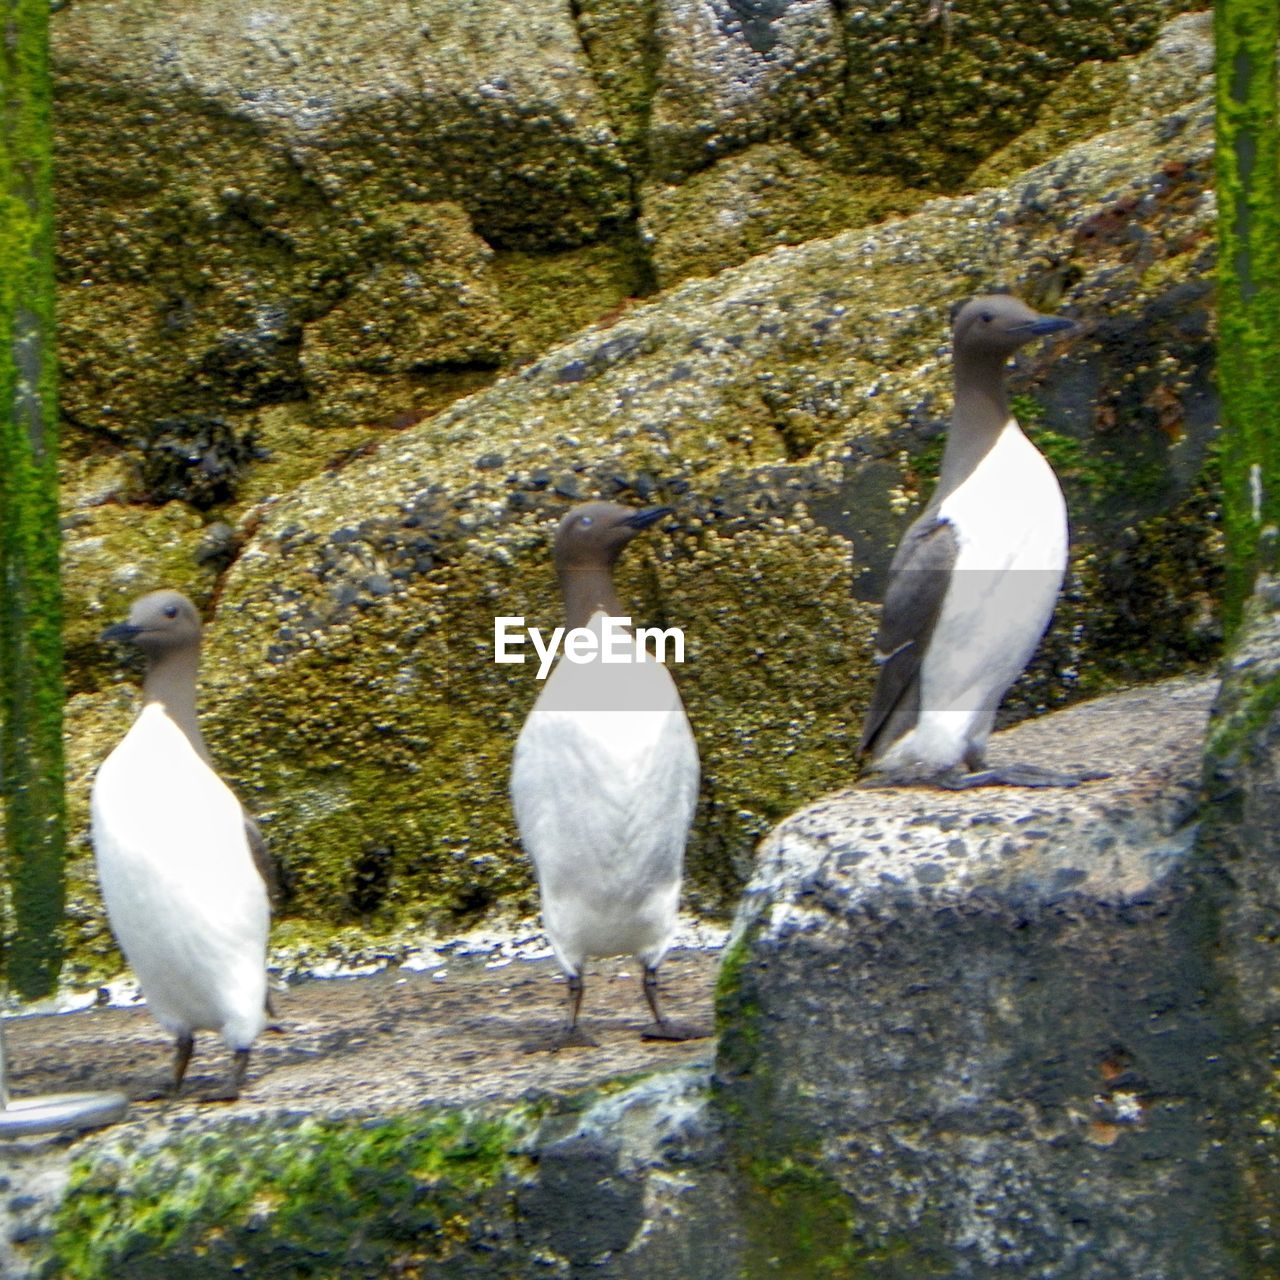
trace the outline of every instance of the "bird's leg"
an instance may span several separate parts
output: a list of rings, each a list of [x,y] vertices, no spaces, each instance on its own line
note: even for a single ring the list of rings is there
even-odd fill
[[[653,1016],[653,1022],[641,1032],[643,1039],[678,1041],[703,1038],[711,1034],[708,1029],[690,1024],[676,1023],[663,1018],[660,1012],[657,998],[658,984],[656,965],[645,964],[644,968],[643,985],[644,994]]]
[[[194,1035],[187,1031],[176,1036],[173,1074],[172,1095],[176,1097],[179,1092],[193,1052],[194,1044]]]
[[[573,1047],[598,1047],[598,1041],[578,1027],[578,1019],[584,995],[584,984],[580,973],[570,973],[568,977],[569,1019],[567,1026],[563,1030],[554,1048]]]
[[[964,790],[987,786],[1007,786],[1031,788],[1071,788],[1085,783],[1109,778],[1112,774],[1098,770],[1055,770],[1025,763],[981,768],[965,773],[953,770],[930,779],[934,786],[950,790]]]
[[[240,1098],[249,1067],[251,1050],[247,1048],[238,1048],[233,1050],[233,1064],[230,1082],[226,1086],[200,1095],[199,1101],[203,1103],[212,1102],[234,1102]]]
[[[524,1045],[524,1051],[529,1053],[543,1051],[555,1052],[563,1048],[577,1047],[588,1048],[598,1047],[600,1043],[577,1026],[584,993],[584,984],[580,973],[569,973],[567,977],[569,1016],[567,1024],[554,1034]]]
[[[279,1015],[272,998],[272,993],[269,989],[265,996],[264,1007],[268,1020],[264,1028],[265,1031],[277,1034],[283,1033],[285,1029],[279,1020]]]

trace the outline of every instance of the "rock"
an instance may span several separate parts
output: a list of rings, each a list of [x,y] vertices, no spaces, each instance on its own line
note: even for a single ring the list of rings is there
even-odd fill
[[[239,435],[227,420],[211,415],[192,414],[156,421],[143,450],[140,479],[146,499],[157,504],[179,499],[200,510],[224,504],[234,497],[238,489],[240,472],[257,455],[251,434]]]
[[[785,143],[763,143],[734,154],[677,184],[650,183],[641,191],[641,232],[651,249],[656,281],[664,289],[689,276],[707,276],[782,244],[795,244],[908,211],[920,203],[924,196],[894,183],[842,174]]]
[[[1241,1255],[1261,1274],[1275,1266],[1280,1249],[1273,1207],[1280,1199],[1280,1143],[1277,1139],[1275,1062],[1280,1058],[1280,963],[1276,942],[1276,922],[1280,917],[1280,793],[1276,784],[1280,733],[1280,586],[1272,570],[1261,575],[1224,665],[1223,683],[1210,720],[1204,775],[1207,803],[1199,841],[1201,882],[1208,904],[1206,917],[1217,938],[1213,983],[1235,994],[1239,1014],[1225,1055],[1240,1083],[1239,1103],[1227,1114],[1231,1149],[1241,1167],[1242,1191],[1236,1212],[1242,1238]]]
[[[132,7],[126,24],[113,6],[72,6],[59,15],[55,35],[55,64],[71,95],[66,127],[87,130],[89,104],[114,104],[102,126],[124,133],[142,122],[133,112],[201,114],[226,134],[207,160],[214,169],[247,125],[269,165],[285,162],[327,196],[379,207],[387,202],[458,200],[488,241],[578,243],[625,210],[625,177],[568,10],[542,1],[508,12],[474,4],[361,4],[264,11],[251,4],[204,0],[184,10],[181,23],[160,3]],[[259,188],[251,171],[230,201],[267,214],[273,193]],[[112,186],[129,182],[137,154],[112,155]],[[175,160],[165,147],[191,145],[184,130],[171,138],[148,132],[161,149],[152,162]],[[150,169],[146,189],[155,191],[166,177],[163,163]],[[84,166],[101,165],[106,157],[82,154]]]
[[[1088,61],[1074,68],[1041,103],[1033,125],[983,162],[967,179],[968,185],[979,187],[1004,181],[1085,137],[1124,125],[1140,118],[1175,117],[1178,110],[1210,92],[1214,71],[1211,12],[1195,12],[1175,17],[1162,28],[1153,46],[1143,54],[1114,61]]]
[[[315,347],[327,336],[314,330],[309,381],[300,362],[304,327],[319,325],[337,307],[329,338],[372,319],[360,314],[388,301],[410,318],[404,338],[427,343],[390,359],[379,421],[417,406],[403,367],[411,357],[430,368],[460,361],[492,367],[505,346],[506,304],[499,305],[487,259],[491,248],[554,251],[615,238],[631,207],[626,169],[590,76],[569,9],[550,0],[497,11],[476,4],[366,4],[266,10],[252,4],[202,0],[181,13],[153,0],[130,8],[126,23],[115,5],[70,5],[55,15],[51,40],[58,98],[59,202],[72,215],[59,222],[64,407],[81,431],[142,443],[148,420],[193,411],[222,413],[305,396],[343,421],[370,403],[367,390],[351,404],[333,389],[343,368],[331,358],[318,373]],[[390,289],[414,253],[421,289]],[[611,291],[592,319],[623,296]],[[368,383],[368,369],[356,367],[354,383]],[[404,203],[423,206],[415,225]],[[373,346],[390,339],[379,327]]]
[[[1116,4],[1093,0],[1054,10],[1032,0],[958,6],[947,0],[927,7],[916,0],[876,0],[869,4],[840,6],[849,58],[845,86],[845,145],[857,170],[896,174],[906,181],[953,190],[980,161],[1029,126],[1054,85],[1080,63],[1135,53],[1151,44],[1161,20],[1184,6],[1143,0]]]
[[[820,0],[658,0],[653,38],[658,50],[648,135],[650,176],[670,183],[750,144],[773,139],[803,139],[811,145],[838,132],[841,118],[840,96],[846,61],[836,5]]]
[[[992,759],[1106,768],[1112,779],[1071,790],[851,790],[827,797],[791,816],[768,837],[739,913],[720,979],[721,1042],[716,1071],[731,1144],[755,1154],[765,1170],[791,1161],[813,1171],[849,1223],[849,1249],[895,1260],[894,1275],[1150,1278],[1237,1277],[1236,1224],[1223,1218],[1223,1205],[1239,1192],[1240,1143],[1225,1149],[1229,1110],[1239,1092],[1226,1052],[1237,1014],[1231,988],[1213,986],[1203,903],[1192,876],[1201,746],[1213,683],[1188,678],[1112,696],[997,735]]]
[[[599,1050],[555,1055],[524,1053],[520,1043],[563,1013],[555,960],[512,961],[510,953],[463,958],[447,946],[431,968],[404,968],[357,979],[299,984],[276,996],[285,1033],[260,1038],[245,1094],[230,1107],[198,1100],[221,1080],[226,1058],[214,1038],[200,1038],[187,1090],[180,1099],[135,1100],[122,1123],[92,1134],[3,1144],[6,1185],[0,1184],[0,1267],[8,1280],[39,1275],[154,1278],[238,1269],[261,1280],[296,1275],[301,1258],[348,1277],[531,1275],[551,1266],[565,1271],[601,1257],[611,1274],[731,1276],[702,1263],[724,1256],[722,1233],[687,1237],[695,1200],[701,1216],[711,1193],[732,1218],[707,1087],[710,1042],[661,1045],[639,1039],[646,1017],[636,974],[620,963],[593,964],[590,982]],[[168,1067],[168,1038],[136,1006],[14,1019],[7,1024],[17,1093],[113,1086],[146,1096]],[[682,1013],[707,1015],[715,957],[678,951],[664,970],[664,987]]]
[[[417,407],[423,417],[436,407],[422,393],[431,375],[464,369],[493,370],[501,363],[507,342],[508,320],[488,267],[493,253],[473,232],[466,214],[454,204],[414,205],[393,206],[377,216],[389,243],[382,260],[353,285],[344,299],[304,329],[301,361],[305,384],[317,407],[316,418],[321,424],[375,422],[383,418],[389,401],[403,414]]]
[[[696,1187],[702,1233],[692,1234],[686,1216],[694,1177],[727,1185],[723,1173],[702,1171],[708,1139],[706,1070],[667,1073],[562,1097],[448,1110],[425,1107],[397,1117],[305,1117],[287,1113],[234,1123],[204,1115],[180,1126],[111,1134],[82,1140],[71,1176],[61,1160],[61,1185],[36,1208],[36,1220],[56,1226],[54,1240],[23,1234],[32,1215],[11,1214],[6,1275],[18,1280],[40,1274],[41,1265],[89,1279],[127,1273],[138,1280],[237,1268],[264,1280],[295,1276],[299,1257],[321,1257],[346,1277],[428,1274],[458,1280],[534,1276],[553,1266],[568,1274],[587,1266],[607,1278],[697,1275],[706,1280],[732,1280],[731,1256],[721,1224],[707,1221],[708,1194]],[[719,1206],[725,1227],[735,1225],[726,1186]],[[335,1212],[334,1187],[342,1187],[342,1212]]]

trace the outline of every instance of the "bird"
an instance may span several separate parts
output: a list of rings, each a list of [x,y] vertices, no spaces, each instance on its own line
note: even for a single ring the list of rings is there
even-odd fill
[[[1040,314],[1013,295],[996,293],[970,298],[955,311],[952,326],[954,405],[937,487],[922,514],[909,526],[891,562],[876,646],[878,678],[865,719],[860,748],[880,784],[927,782],[958,789],[981,785],[1068,786],[1103,775],[1057,772],[1025,763],[988,769],[985,756],[998,705],[1035,650],[1052,616],[1067,563],[1068,521],[1061,486],[1050,464],[1020,428],[1009,407],[1005,371],[1010,356],[1027,342],[1076,329],[1074,320]]]
[[[135,600],[126,621],[104,630],[101,640],[135,645],[146,657],[141,708],[130,729],[98,768],[91,794],[91,829],[100,885],[110,926],[155,1019],[175,1037],[172,1094],[178,1095],[193,1051],[195,1031],[218,1031],[234,1056],[230,1097],[238,1096],[247,1075],[251,1047],[270,1015],[265,962],[270,921],[269,875],[262,840],[255,823],[214,768],[197,720],[196,695],[202,627],[195,605],[178,591],[160,589]]]
[[[708,1034],[704,1029],[667,1020],[659,1009],[657,968],[672,940],[681,888],[684,852],[697,801],[700,765],[696,743],[678,691],[666,666],[639,648],[628,663],[604,662],[602,648],[591,661],[572,661],[562,653],[519,732],[510,773],[510,792],[519,835],[536,871],[545,930],[568,983],[568,1024],[536,1048],[595,1046],[598,1042],[577,1025],[583,998],[583,964],[589,956],[633,954],[643,967],[643,990],[653,1021],[641,1034],[648,1039],[685,1040]],[[602,643],[611,619],[624,617],[611,575],[621,551],[634,537],[672,512],[667,506],[638,509],[599,500],[575,506],[560,520],[554,541],[554,558],[569,628],[585,628]]]

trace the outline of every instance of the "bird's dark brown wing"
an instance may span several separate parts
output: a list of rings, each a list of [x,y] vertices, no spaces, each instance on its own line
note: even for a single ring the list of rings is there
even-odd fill
[[[253,861],[266,887],[269,903],[273,910],[278,906],[279,888],[277,875],[263,836],[254,818],[244,811],[244,823],[246,836]]]
[[[269,907],[274,911],[278,907],[279,885],[275,867],[271,859],[265,840],[255,819],[242,808],[246,836],[252,858],[267,891]],[[265,998],[265,1011],[273,1024],[278,1015],[272,1000],[272,994],[269,988]],[[280,1030],[279,1026],[272,1025],[267,1029]]]
[[[927,513],[909,528],[892,561],[876,643],[876,660],[880,668],[876,686],[864,723],[860,751],[878,754],[914,726],[918,715],[918,672],[950,582],[959,549],[955,529],[949,521]]]

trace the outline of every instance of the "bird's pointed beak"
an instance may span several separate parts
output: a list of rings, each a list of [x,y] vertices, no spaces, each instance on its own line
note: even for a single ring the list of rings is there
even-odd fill
[[[100,640],[105,643],[122,642],[131,642],[141,633],[141,628],[128,622],[124,622],[110,626],[101,633]]]
[[[1054,317],[1042,316],[1022,327],[1022,331],[1032,336],[1043,336],[1054,333],[1071,331],[1078,327],[1075,321],[1062,317]]]
[[[665,506],[640,509],[624,519],[621,523],[637,531],[647,529],[672,512],[673,508]]]

